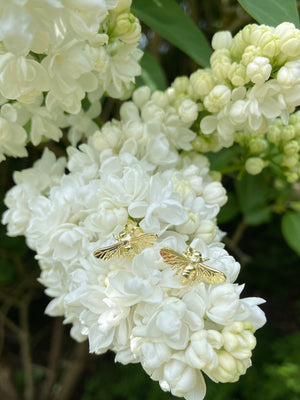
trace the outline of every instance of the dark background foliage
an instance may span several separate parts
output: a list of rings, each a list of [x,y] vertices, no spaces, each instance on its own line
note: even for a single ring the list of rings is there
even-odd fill
[[[286,244],[281,231],[281,214],[285,211],[289,200],[299,200],[299,186],[282,185],[276,189],[272,177],[268,173],[259,177],[244,176],[234,184],[235,174],[224,175],[223,182],[231,198],[220,214],[219,225],[227,234],[224,240],[228,249],[242,265],[241,272],[237,282],[246,284],[243,296],[258,296],[266,299],[266,304],[262,306],[269,322],[256,334],[257,346],[254,351],[252,367],[235,384],[216,384],[207,380],[207,400],[300,400],[300,342],[299,257]],[[5,228],[1,225],[0,238],[1,243],[0,256],[0,400],[167,400],[175,397],[161,391],[157,382],[151,381],[139,364],[125,366],[114,363],[114,356],[111,352],[101,356],[89,355],[87,343],[76,343],[69,337],[69,326],[63,325],[61,318],[50,318],[43,313],[50,299],[43,293],[44,288],[38,283],[39,268],[32,251],[27,248],[24,238],[7,238]],[[164,89],[175,77],[192,73],[197,67],[197,63],[144,24],[143,46],[148,52],[143,61],[143,68],[153,70],[150,81],[145,74],[138,80],[138,84],[147,83],[154,88]],[[253,20],[235,0],[215,0],[207,1],[185,0],[179,4],[201,29],[209,41],[214,32],[221,29],[229,29],[233,34]],[[13,185],[12,171],[30,167],[40,155],[45,143],[36,148],[29,147],[29,157],[24,159],[8,159],[0,165],[1,214],[4,210],[3,198],[7,190]],[[118,114],[119,102],[108,98],[103,104],[102,121]],[[46,144],[58,155],[64,154],[64,143],[50,143]],[[220,159],[211,154],[212,165],[217,169],[221,166]],[[137,8],[141,0],[133,2]],[[235,153],[227,153],[231,158]]]

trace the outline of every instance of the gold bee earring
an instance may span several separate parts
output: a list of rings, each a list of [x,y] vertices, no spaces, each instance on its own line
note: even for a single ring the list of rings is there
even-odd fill
[[[117,243],[97,250],[93,253],[95,257],[104,260],[110,260],[113,256],[120,257],[124,257],[133,258],[135,255],[140,253],[144,248],[151,247],[157,239],[158,237],[156,234],[146,233],[140,227],[139,228],[135,222],[128,220],[123,230],[117,235],[113,235]]]
[[[191,286],[195,282],[205,281],[210,284],[222,283],[226,281],[226,276],[222,272],[212,268],[204,264],[204,262],[209,260],[209,258],[203,259],[201,253],[188,246],[185,251],[181,255],[174,251],[164,248],[159,251],[165,263],[171,265],[172,269],[176,269],[174,276],[181,274],[181,284],[185,284],[189,283]]]

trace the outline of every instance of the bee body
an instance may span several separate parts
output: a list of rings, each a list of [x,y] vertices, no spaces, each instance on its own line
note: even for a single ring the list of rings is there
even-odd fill
[[[165,248],[161,249],[160,253],[165,262],[166,263],[172,266],[172,269],[176,270],[174,276],[180,275],[180,280],[181,284],[188,284],[192,285],[196,282],[204,281],[210,284],[220,283],[225,282],[226,276],[222,272],[208,266],[203,263],[209,259],[203,259],[200,253],[188,246],[186,250],[181,255],[171,250]]]
[[[114,239],[118,242],[114,244],[94,251],[94,256],[103,260],[109,260],[115,256],[118,257],[122,257],[133,258],[135,255],[140,253],[144,248],[152,246],[157,239],[157,234],[146,233],[132,221],[128,221],[124,229],[118,235],[114,235]]]

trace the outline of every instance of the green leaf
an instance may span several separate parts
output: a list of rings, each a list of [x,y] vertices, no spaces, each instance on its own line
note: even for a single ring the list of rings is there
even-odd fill
[[[192,58],[195,62],[204,67],[209,66],[209,61],[211,53],[211,49],[205,37],[192,20],[187,16],[179,5],[173,0],[134,0],[131,9],[136,16],[153,30],[159,34]]]
[[[145,52],[142,58],[141,63],[142,71],[141,76],[136,78],[136,82],[137,86],[141,86],[146,85],[152,90],[150,91],[159,90],[164,90],[168,87],[167,80],[165,74],[163,70],[153,56],[152,56],[147,52]]]
[[[291,22],[295,24],[299,29],[299,18],[297,8],[297,4],[296,0],[237,0],[240,4],[254,19],[260,23],[275,26],[283,22]]]
[[[223,206],[222,206],[220,211],[217,217],[218,223],[224,223],[228,222],[234,218],[239,212],[239,208],[237,200],[234,194],[228,191],[227,196],[228,194],[228,199],[227,203]]]
[[[221,150],[215,153],[214,152],[210,152],[206,154],[210,162],[210,166],[211,170],[215,170],[223,172],[221,170],[225,169],[232,164],[232,160],[238,160],[240,155],[241,149],[240,151],[240,146],[233,146],[229,148],[227,148],[221,149]]]
[[[300,212],[288,212],[282,217],[281,226],[282,233],[287,243],[296,253],[300,255]]]
[[[235,182],[235,186],[238,200],[239,207],[243,214],[245,224],[256,226],[269,221],[271,213],[267,202],[269,193],[269,189],[263,174],[256,176],[245,174],[242,179]]]
[[[15,271],[13,266],[12,263],[6,260],[2,259],[0,265],[0,283],[5,284],[11,284],[15,282]]]

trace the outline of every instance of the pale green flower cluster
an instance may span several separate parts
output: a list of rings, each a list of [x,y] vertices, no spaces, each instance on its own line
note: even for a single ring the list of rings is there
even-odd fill
[[[283,125],[282,121],[278,118],[268,129],[266,134],[258,136],[251,135],[246,136],[241,132],[237,132],[235,136],[235,141],[239,143],[243,148],[245,155],[245,168],[248,173],[254,175],[258,174],[267,166],[271,164],[281,170],[286,177],[288,182],[293,183],[299,179],[300,175],[300,111],[291,114],[288,125]]]
[[[201,152],[218,151],[223,147],[230,147],[234,144],[236,132],[259,137],[267,132],[270,125],[274,123],[276,118],[280,118],[284,125],[288,123],[290,115],[300,103],[300,32],[292,23],[283,23],[275,27],[252,24],[245,27],[233,37],[229,31],[215,33],[211,44],[214,50],[210,60],[210,68],[197,70],[189,77],[178,77],[166,92],[172,106],[176,108],[183,121],[191,123],[192,129],[198,133],[193,144],[194,149]],[[251,159],[248,164],[252,168]]]

